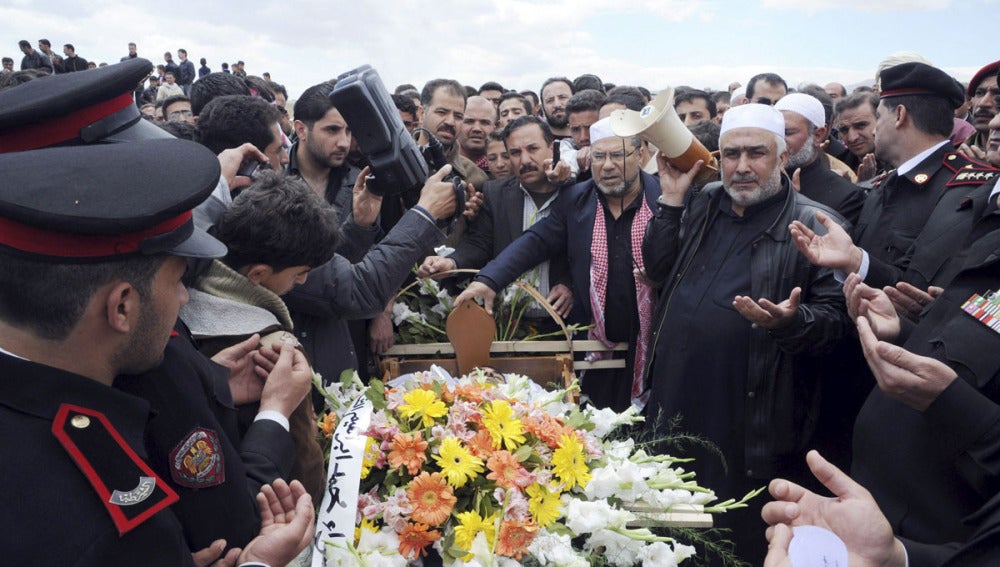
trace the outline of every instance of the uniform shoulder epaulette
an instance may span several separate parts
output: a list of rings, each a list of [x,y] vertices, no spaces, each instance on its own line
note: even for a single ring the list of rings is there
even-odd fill
[[[1000,171],[988,165],[982,166],[969,164],[957,171],[950,180],[946,183],[946,187],[951,187],[973,185],[981,185],[994,178]]]
[[[984,169],[994,169],[990,164],[971,158],[960,152],[950,152],[944,155],[942,160],[942,164],[953,172],[958,172],[963,169],[969,168]]]
[[[147,463],[142,460],[102,412],[66,403],[62,403],[52,424],[52,433],[87,479],[99,497],[121,536],[179,500],[177,493],[158,476]]]

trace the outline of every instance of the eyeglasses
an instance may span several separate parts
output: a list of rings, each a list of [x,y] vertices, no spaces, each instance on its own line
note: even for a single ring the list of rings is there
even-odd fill
[[[171,111],[168,115],[169,119],[173,120],[174,119],[178,119],[182,117],[188,118],[193,116],[193,111],[185,109],[183,110],[179,110]]]
[[[600,152],[591,152],[591,156],[592,162],[596,164],[605,162],[609,157],[614,162],[619,162],[632,155],[637,152],[639,148],[637,147],[627,153],[623,151],[617,151],[608,153]]]

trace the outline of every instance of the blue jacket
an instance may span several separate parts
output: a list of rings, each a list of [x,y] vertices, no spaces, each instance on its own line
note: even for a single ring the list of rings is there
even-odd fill
[[[528,229],[479,272],[478,278],[495,290],[500,291],[523,273],[541,262],[562,254],[568,257],[574,305],[568,322],[588,324],[592,321],[589,297],[592,240],[595,217],[598,207],[597,187],[592,179],[564,189],[549,215]],[[640,171],[644,196],[651,209],[655,211],[656,201],[661,192],[657,178]]]

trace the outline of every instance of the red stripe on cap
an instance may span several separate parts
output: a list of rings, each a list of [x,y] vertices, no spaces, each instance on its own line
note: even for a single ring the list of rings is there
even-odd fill
[[[895,96],[901,96],[918,94],[940,94],[929,89],[919,88],[906,88],[904,89],[897,89],[886,91],[882,91],[880,97],[883,98]]]
[[[132,233],[116,235],[84,235],[50,231],[0,217],[0,244],[25,252],[38,255],[69,258],[88,258],[107,257],[138,252],[143,239],[171,232],[190,220],[192,216],[191,210],[148,229]]]
[[[78,138],[81,129],[134,103],[133,94],[126,93],[112,99],[78,110],[66,116],[40,123],[32,124],[6,131],[0,137],[0,153],[9,153],[47,147]]]

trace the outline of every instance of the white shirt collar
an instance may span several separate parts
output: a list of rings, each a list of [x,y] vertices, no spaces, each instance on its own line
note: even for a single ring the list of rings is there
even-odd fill
[[[906,161],[897,168],[897,174],[901,176],[905,175],[913,169],[933,153],[950,141],[946,139],[939,143],[927,149]]]

